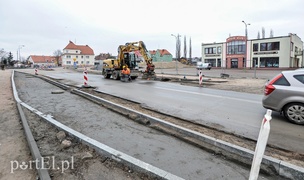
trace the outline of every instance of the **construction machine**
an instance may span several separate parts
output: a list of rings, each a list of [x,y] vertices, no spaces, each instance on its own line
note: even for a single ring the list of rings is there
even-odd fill
[[[112,79],[118,80],[121,79],[122,75],[121,71],[122,71],[124,65],[130,69],[130,78],[134,80],[138,77],[141,72],[139,70],[138,63],[136,60],[136,56],[135,51],[139,51],[140,53],[143,57],[146,64],[146,68],[144,72],[143,71],[142,79],[154,79],[156,76],[154,70],[154,64],[152,63],[152,59],[150,54],[146,48],[145,44],[141,41],[137,41],[139,42],[133,42],[127,43],[124,45],[120,45],[118,48],[118,54],[117,59],[107,59],[103,61],[103,69],[102,73],[104,77],[108,79],[112,77]]]

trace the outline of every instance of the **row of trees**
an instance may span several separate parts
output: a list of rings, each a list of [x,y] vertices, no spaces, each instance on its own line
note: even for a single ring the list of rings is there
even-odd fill
[[[183,60],[190,61],[191,63],[192,57],[192,48],[191,39],[190,37],[189,44],[189,58],[187,58],[187,43],[186,36],[184,36],[184,53],[182,57],[181,56],[181,42],[180,37],[182,36],[178,34],[176,37],[176,59],[179,61]]]
[[[263,26],[261,32],[262,32],[262,36],[261,38],[260,31],[258,31],[257,38],[258,39],[262,39],[260,38],[264,39],[266,35],[265,34],[265,29]],[[272,29],[270,31],[270,35],[269,36],[270,38],[274,37],[274,33]]]

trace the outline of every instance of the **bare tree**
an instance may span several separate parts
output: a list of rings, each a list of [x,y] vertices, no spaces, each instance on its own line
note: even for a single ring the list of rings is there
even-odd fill
[[[0,59],[1,59],[5,57],[6,57],[7,53],[8,52],[5,52],[3,48],[1,49],[0,50]]]
[[[270,31],[270,38],[273,38],[274,36],[272,28]]]
[[[260,32],[258,30],[257,39],[260,39]]]
[[[59,63],[60,58],[62,55],[63,54],[61,50],[57,49],[59,50],[54,51],[53,55],[55,56],[56,63],[59,67],[60,65],[60,61]]]
[[[266,38],[265,37],[265,29],[266,28],[262,27],[262,39]]]

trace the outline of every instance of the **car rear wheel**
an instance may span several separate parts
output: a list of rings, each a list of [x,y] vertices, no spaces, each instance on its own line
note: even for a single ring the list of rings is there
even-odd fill
[[[284,116],[290,121],[296,124],[304,124],[304,104],[300,103],[290,103],[292,104],[288,104],[284,109]]]

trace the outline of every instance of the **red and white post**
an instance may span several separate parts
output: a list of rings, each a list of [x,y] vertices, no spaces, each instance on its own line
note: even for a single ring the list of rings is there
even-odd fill
[[[38,70],[39,69],[35,68],[35,75],[38,75]]]
[[[262,122],[261,126],[257,143],[255,150],[255,151],[252,164],[250,173],[249,180],[257,180],[258,178],[259,173],[260,169],[260,165],[262,161],[263,157],[266,147],[270,131],[270,120],[272,119],[271,114],[272,112],[273,111],[268,109],[262,121]]]
[[[203,81],[203,77],[202,72],[203,71],[199,70],[199,85],[201,86]]]
[[[87,87],[88,85],[88,78],[87,74],[88,76],[87,69],[85,68],[83,73],[84,77],[84,86]]]

